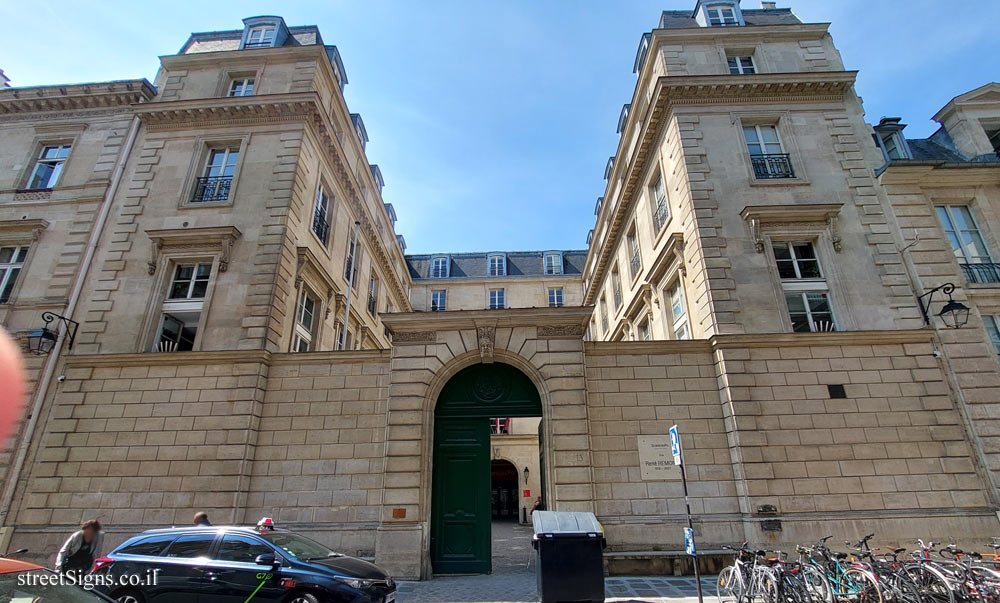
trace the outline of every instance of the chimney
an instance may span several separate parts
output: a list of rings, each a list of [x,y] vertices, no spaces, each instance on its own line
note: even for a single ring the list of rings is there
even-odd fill
[[[766,10],[769,9],[776,9],[776,2],[774,1],[761,1],[761,8]]]

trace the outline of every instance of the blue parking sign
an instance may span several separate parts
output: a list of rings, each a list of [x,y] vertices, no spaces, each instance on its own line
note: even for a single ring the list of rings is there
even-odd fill
[[[692,556],[696,556],[696,551],[694,537],[692,528],[684,528],[685,549],[687,554]]]
[[[678,425],[673,425],[669,431],[672,453],[675,465],[680,465],[682,461],[681,445],[679,436]]]

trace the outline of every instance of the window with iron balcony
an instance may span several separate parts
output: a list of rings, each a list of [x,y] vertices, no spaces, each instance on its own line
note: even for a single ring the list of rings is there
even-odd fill
[[[330,230],[329,211],[329,199],[322,187],[318,187],[313,219],[312,230],[319,240],[325,245],[328,243]]]
[[[967,281],[975,284],[1000,283],[1000,264],[995,263],[969,207],[965,205],[943,205],[936,208],[939,220],[951,245],[955,257]]]
[[[239,149],[235,147],[228,147],[209,150],[203,174],[197,181],[191,203],[199,203],[228,200],[232,185],[232,181],[239,158]]]
[[[754,175],[757,180],[791,178],[795,177],[790,160],[789,154],[785,152],[777,127],[773,125],[745,125],[743,129],[745,141],[749,152]]]

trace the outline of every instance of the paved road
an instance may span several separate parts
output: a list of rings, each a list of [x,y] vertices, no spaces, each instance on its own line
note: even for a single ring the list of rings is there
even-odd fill
[[[538,603],[533,553],[530,543],[531,527],[510,523],[493,523],[493,574],[487,575],[439,577],[424,582],[400,582],[398,589],[398,603]],[[653,577],[645,578],[617,577],[604,580],[607,602],[622,603],[697,603],[694,578]],[[702,578],[706,601],[714,603],[714,578]]]

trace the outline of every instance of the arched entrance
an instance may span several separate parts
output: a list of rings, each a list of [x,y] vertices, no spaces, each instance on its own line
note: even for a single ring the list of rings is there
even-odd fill
[[[490,419],[497,417],[541,417],[542,409],[538,391],[528,377],[514,367],[503,363],[473,365],[460,371],[446,383],[439,396],[435,411],[432,464],[431,539],[430,546],[433,572],[438,574],[459,573],[489,573],[491,569],[491,484]]]

